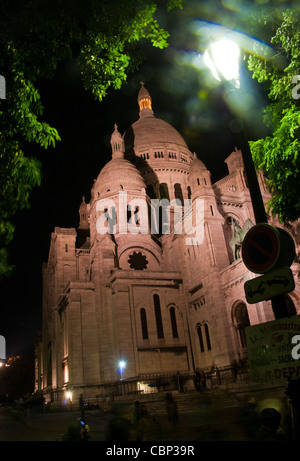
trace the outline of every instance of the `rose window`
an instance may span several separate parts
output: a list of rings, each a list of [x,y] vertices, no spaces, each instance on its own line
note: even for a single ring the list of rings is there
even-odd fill
[[[148,262],[148,261],[145,255],[144,255],[140,252],[133,252],[129,257],[128,262],[131,268],[135,270],[143,270],[147,268]]]

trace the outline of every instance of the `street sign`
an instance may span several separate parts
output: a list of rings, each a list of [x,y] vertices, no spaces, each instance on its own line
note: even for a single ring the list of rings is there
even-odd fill
[[[262,276],[249,280],[244,284],[244,288],[247,301],[251,305],[264,300],[268,300],[277,296],[291,292],[295,289],[295,284],[293,274],[289,267],[284,267],[270,271]]]
[[[266,223],[262,223],[254,226],[247,232],[242,245],[242,255],[244,263],[249,270],[255,273],[262,274],[272,269],[275,265],[278,259],[280,252],[280,234],[276,228]]]
[[[300,358],[299,349],[300,327],[300,315],[296,315],[291,317],[251,326],[245,328],[246,340],[251,377],[254,382],[273,382],[290,379],[300,379]]]

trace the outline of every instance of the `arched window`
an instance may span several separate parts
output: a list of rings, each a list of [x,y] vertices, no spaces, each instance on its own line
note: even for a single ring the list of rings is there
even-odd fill
[[[211,350],[211,342],[210,337],[208,324],[206,323],[205,323],[201,326],[199,323],[197,326],[197,330],[200,348],[201,352],[204,352],[205,350],[204,340],[203,333],[203,329],[204,331],[204,333],[206,342],[207,350]]]
[[[157,332],[158,338],[160,339],[164,338],[163,326],[162,321],[161,311],[160,302],[159,296],[156,293],[153,298],[154,300],[154,305],[156,322]]]
[[[178,331],[177,327],[176,314],[175,309],[176,308],[172,307],[170,309],[170,316],[172,331],[173,338],[178,338]]]
[[[146,192],[149,198],[151,199],[155,199],[156,197],[156,195],[154,189],[152,185],[147,185],[146,188]]]
[[[206,338],[207,346],[208,350],[211,350],[211,344],[209,330],[208,326],[205,322],[204,327],[204,329]]]
[[[146,311],[143,307],[140,311],[141,324],[142,330],[142,337],[145,341],[146,340],[148,339],[148,331],[147,320]]]
[[[239,301],[233,306],[232,313],[232,319],[237,331],[239,340],[242,347],[243,348],[247,347],[246,346],[246,341],[245,328],[250,325],[250,324],[247,307],[245,303],[241,301]]]
[[[160,199],[165,199],[170,200],[169,195],[168,187],[166,183],[161,183],[159,187],[160,191]]]
[[[63,289],[71,280],[71,267],[68,265],[64,265],[63,268]]]
[[[204,345],[202,333],[201,326],[199,323],[197,326],[198,340],[199,338],[200,351],[203,352],[204,352]]]
[[[174,186],[174,189],[175,199],[179,199],[182,205],[183,205],[183,197],[181,185],[178,183],[177,182]]]

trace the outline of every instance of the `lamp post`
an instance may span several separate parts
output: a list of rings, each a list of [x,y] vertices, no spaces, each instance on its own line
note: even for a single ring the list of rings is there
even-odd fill
[[[204,54],[204,62],[210,69],[214,77],[219,81],[231,83],[232,89],[238,91],[239,85],[239,60],[240,50],[236,43],[227,39],[223,39],[211,44]],[[252,203],[256,224],[261,223],[267,223],[267,217],[261,193],[257,176],[249,146],[246,136],[243,122],[240,118],[236,119],[237,127],[237,132],[239,139],[248,185]]]
[[[122,359],[122,361],[121,359],[118,363],[118,365],[120,372],[121,377],[120,380],[124,379],[123,378],[123,374],[124,370],[126,367],[126,361]]]
[[[233,87],[238,91],[239,85],[239,68],[238,64],[239,56],[239,48],[233,41],[224,39],[211,44],[204,55],[204,62],[210,69],[214,77],[221,82],[231,82]],[[243,125],[243,121],[239,119],[240,130],[238,134],[242,153],[243,160],[256,223],[267,223],[267,217],[255,169],[251,153]],[[294,427],[296,439],[300,437],[300,379],[290,379],[286,389],[286,393],[291,400],[294,417]],[[286,301],[282,294],[271,299],[272,308],[275,319],[280,319],[288,316],[288,311]],[[230,112],[232,113],[231,107]]]
[[[225,39],[221,39],[210,45],[204,54],[204,62],[211,71],[214,77],[221,82],[231,85],[232,90],[239,91],[240,84],[239,79],[239,61],[240,51],[238,45],[231,40]],[[256,172],[249,145],[244,127],[243,120],[236,118],[237,128],[237,133],[239,140],[250,195],[256,224],[268,222],[264,204]],[[288,316],[287,307],[284,296],[280,295],[271,299],[272,307],[275,319],[283,318]],[[228,107],[231,114],[234,115],[232,109]]]

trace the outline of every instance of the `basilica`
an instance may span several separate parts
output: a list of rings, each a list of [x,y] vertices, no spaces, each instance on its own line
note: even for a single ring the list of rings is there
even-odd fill
[[[109,385],[119,382],[130,383],[130,389],[145,390],[150,377],[159,377],[167,375],[192,376],[196,368],[203,370],[226,367],[234,361],[247,360],[246,327],[274,319],[270,300],[248,304],[243,284],[256,276],[246,268],[241,257],[241,244],[244,234],[255,222],[241,151],[234,147],[226,160],[229,174],[212,184],[210,173],[201,159],[201,155],[190,151],[181,134],[168,123],[154,115],[150,94],[143,83],[138,94],[137,119],[123,135],[116,126],[111,129],[111,159],[100,171],[92,186],[89,204],[83,196],[79,209],[79,223],[77,229],[55,227],[51,237],[48,261],[43,266],[43,322],[41,335],[36,354],[36,390],[42,391],[47,401],[61,402],[68,391],[92,401],[106,394]],[[300,313],[297,257],[292,266],[296,283],[295,290],[287,295],[289,308],[292,314]],[[262,175],[257,175],[265,204],[270,197]],[[300,243],[296,227],[289,229],[294,239],[297,256]],[[270,217],[270,224],[282,227],[275,218]]]

